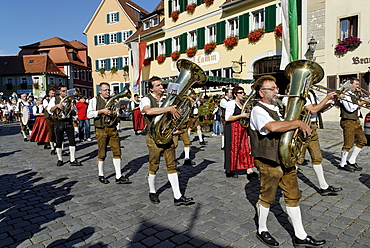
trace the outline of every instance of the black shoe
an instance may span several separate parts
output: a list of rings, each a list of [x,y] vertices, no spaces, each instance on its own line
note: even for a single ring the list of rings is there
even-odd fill
[[[185,159],[184,164],[185,165],[195,165],[196,163],[190,159]]]
[[[253,172],[249,174],[247,174],[247,178],[248,180],[257,179],[258,177],[258,173],[254,172]]]
[[[103,176],[99,176],[98,178],[101,183],[106,184],[111,183]]]
[[[296,247],[319,247],[323,246],[326,242],[325,240],[316,240],[312,237],[311,236],[307,236],[304,240],[302,240],[296,237],[293,238],[293,245]]]
[[[159,204],[160,202],[160,201],[156,193],[149,193],[149,198],[151,202],[151,203],[155,204]]]
[[[238,175],[234,174],[236,173],[230,172],[225,172],[226,177],[229,178],[238,178]]]
[[[205,145],[209,142],[203,141],[198,143],[201,145]]]
[[[347,161],[347,165],[348,165],[352,167],[354,167],[352,168],[356,171],[361,171],[363,168],[357,165],[357,163],[352,164]]]
[[[44,147],[44,149],[50,149],[50,147],[49,146],[45,144]]]
[[[354,169],[350,166],[346,164],[342,167],[340,165],[339,168],[340,170],[344,170],[350,172],[354,172]]]
[[[224,147],[221,147],[221,150],[224,150]]]
[[[175,206],[186,205],[190,205],[195,204],[195,201],[194,203],[193,198],[186,198],[185,196],[181,196],[179,199],[175,199],[174,197],[174,204]]]
[[[335,196],[339,194],[335,193],[342,190],[342,188],[341,187],[337,188],[333,187],[334,186],[330,186],[326,189],[320,189],[318,192],[323,196]]]
[[[50,154],[52,155],[56,155],[57,154],[55,150],[56,149],[52,149]]]
[[[72,166],[82,166],[82,164],[76,160],[72,162],[70,162],[71,167]]]
[[[26,138],[24,138],[24,142],[28,142],[28,139]]]
[[[57,162],[57,166],[63,166],[63,161],[59,160]]]
[[[270,247],[278,247],[279,245],[279,243],[268,233],[270,232],[264,231],[263,232],[262,231],[260,235],[257,231],[256,235],[259,240],[266,245]]]
[[[120,178],[115,180],[117,184],[129,184],[132,182],[129,180],[130,179],[122,175]]]
[[[304,160],[301,164],[300,162],[300,165],[308,165],[308,163],[309,161],[305,159]]]

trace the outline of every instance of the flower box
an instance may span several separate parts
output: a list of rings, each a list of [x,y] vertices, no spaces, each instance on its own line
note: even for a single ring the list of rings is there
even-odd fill
[[[223,42],[227,49],[233,49],[236,45],[237,47],[239,39],[238,36],[231,36],[227,37],[224,41],[225,42]]]
[[[341,41],[339,40],[338,39],[338,43],[335,47],[335,54],[338,55],[343,55],[347,53],[348,51],[352,51],[359,47],[362,42],[358,37],[354,36],[349,36]]]
[[[208,7],[214,3],[214,0],[205,0],[205,4],[207,8]]]
[[[194,57],[197,52],[197,48],[195,47],[191,47],[187,49],[186,48],[186,53],[188,57]]]
[[[276,26],[274,30],[274,33],[275,37],[280,38],[282,37],[282,24],[280,24]]]
[[[178,11],[173,11],[173,13],[172,11],[170,16],[175,23],[177,20],[178,20],[180,12]]]
[[[204,50],[206,54],[210,54],[211,53],[215,50],[216,46],[217,46],[215,42],[211,42],[204,45]]]
[[[54,84],[50,84],[50,86],[49,84],[50,88],[52,88],[56,89],[56,85]]]
[[[151,64],[151,59],[150,58],[146,58],[145,60],[144,58],[143,65],[146,66],[147,66]]]
[[[174,51],[176,52],[172,52],[170,56],[171,56],[172,60],[174,61],[178,60],[180,56],[180,52],[178,51]]]
[[[194,3],[193,4],[187,5],[186,8],[187,13],[192,14],[194,12],[197,5]]]
[[[249,42],[256,42],[258,41],[263,37],[264,33],[265,33],[263,29],[256,29],[254,30],[253,30],[248,34],[248,38]]]
[[[164,54],[160,54],[162,55],[158,55],[156,59],[159,64],[161,64],[165,61],[166,57]]]
[[[39,84],[37,83],[33,83],[33,88],[38,89],[39,89]]]

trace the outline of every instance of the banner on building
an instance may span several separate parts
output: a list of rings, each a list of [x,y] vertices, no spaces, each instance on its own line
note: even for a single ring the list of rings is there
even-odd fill
[[[298,59],[298,52],[299,47],[298,38],[298,21],[297,4],[296,0],[282,0],[282,31],[282,55],[280,67],[280,70],[284,70],[287,64],[290,62]]]
[[[141,80],[141,73],[144,60],[146,56],[146,42],[131,42],[132,53],[133,65],[133,81],[134,85],[139,85]]]

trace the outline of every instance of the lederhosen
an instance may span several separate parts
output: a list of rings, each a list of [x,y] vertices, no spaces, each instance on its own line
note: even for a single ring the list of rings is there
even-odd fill
[[[275,133],[271,132],[266,135],[261,135],[258,130],[252,130],[249,128],[249,132],[251,144],[251,154],[255,159],[254,161],[256,166],[260,173],[260,182],[261,188],[258,203],[267,208],[275,201],[276,193],[279,186],[283,189],[284,197],[287,206],[294,207],[298,206],[301,195],[298,184],[295,166],[291,169],[287,170],[282,167],[279,155],[279,144],[281,133]],[[256,106],[263,108],[275,121],[280,121],[279,114],[258,102]]]
[[[106,157],[107,147],[109,145],[113,154],[113,158],[121,158],[121,154],[119,134],[117,128],[117,119],[111,123],[109,127],[104,126],[102,119],[104,114],[100,114],[94,120],[94,124],[96,131],[96,136],[98,147],[98,161],[104,161]],[[97,111],[105,108],[106,102],[99,94],[96,98],[96,109]]]
[[[160,162],[160,157],[162,153],[165,160],[166,165],[168,174],[175,173],[177,172],[175,158],[175,151],[176,147],[173,141],[167,144],[163,145],[156,144],[153,139],[150,131],[151,121],[157,116],[153,115],[150,116],[145,114],[146,130],[147,135],[146,136],[146,143],[148,147],[149,155],[149,164],[148,173],[154,175],[155,175],[159,168]],[[159,107],[157,100],[150,94],[146,97],[148,97],[150,101],[150,107],[154,108],[155,107]]]
[[[198,114],[194,114],[194,110],[197,109],[198,109],[198,105],[196,102],[193,107],[189,117],[188,126],[191,128],[195,126],[197,127],[200,126],[200,123]],[[191,99],[191,100],[193,104],[195,100]]]
[[[46,122],[48,134],[48,141],[51,142],[55,142],[56,140],[55,133],[54,128],[55,130],[55,121],[53,115],[50,114],[47,109],[44,109],[44,115],[46,118]],[[49,104],[51,99],[50,98],[45,100],[49,101],[48,102]]]
[[[64,131],[66,134],[69,142],[69,146],[76,146],[74,134],[74,130],[73,121],[71,116],[66,117],[68,118],[62,119],[55,118],[55,125],[54,129],[56,138],[56,148],[62,148],[63,139]],[[61,100],[60,96],[56,96],[55,99],[55,105],[59,104],[60,103],[62,99]]]
[[[357,144],[355,145],[359,148],[363,148],[366,145],[367,141],[366,137],[362,128],[359,118],[363,116],[359,116],[358,113],[359,109],[357,109],[353,112],[351,112],[347,111],[343,104],[340,104],[340,115],[341,119],[340,121],[340,125],[343,130],[344,143],[342,149],[343,150],[348,152],[353,146],[355,142],[355,140],[357,140]],[[352,103],[354,103],[358,102],[358,100],[355,96],[351,94],[351,99]]]

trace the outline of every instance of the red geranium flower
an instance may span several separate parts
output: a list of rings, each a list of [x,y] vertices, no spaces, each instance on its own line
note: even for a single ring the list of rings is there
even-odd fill
[[[188,13],[193,13],[194,12],[197,5],[194,3],[192,4],[188,5],[187,4],[186,9]]]
[[[164,54],[160,54],[162,55],[158,55],[156,59],[159,64],[163,63],[165,61],[166,57]]]
[[[265,33],[263,29],[256,29],[252,31],[248,34],[248,40],[251,42],[256,42],[260,40],[264,34]]]
[[[178,11],[175,11],[171,12],[170,18],[171,17],[173,21],[177,21],[179,17],[180,12]]]
[[[197,52],[197,48],[195,47],[191,47],[187,49],[186,48],[186,53],[188,57],[194,57]]]
[[[206,54],[210,54],[211,53],[215,50],[216,46],[217,46],[215,42],[211,42],[204,45],[204,50]]]
[[[231,36],[227,37],[224,41],[224,45],[225,45],[227,49],[233,49],[236,45],[237,47],[239,39],[238,36]]]
[[[174,51],[176,52],[172,52],[170,56],[171,56],[172,60],[174,61],[178,60],[180,56],[180,52],[178,51]]]

